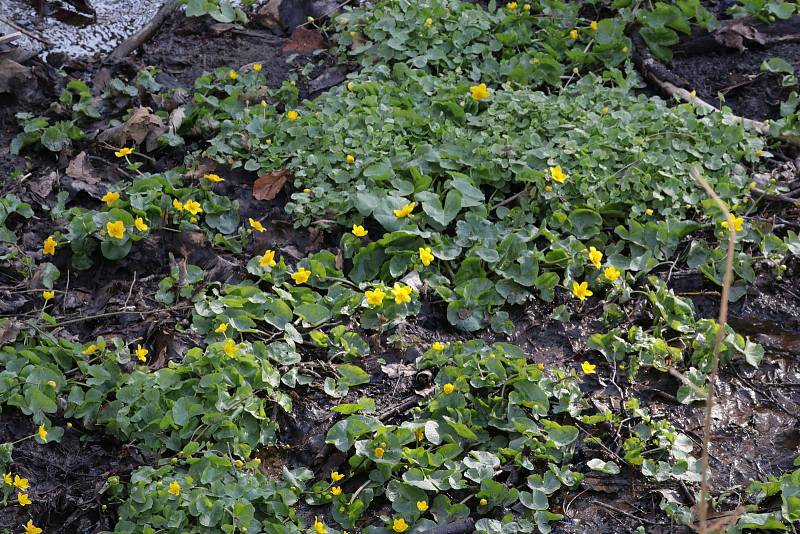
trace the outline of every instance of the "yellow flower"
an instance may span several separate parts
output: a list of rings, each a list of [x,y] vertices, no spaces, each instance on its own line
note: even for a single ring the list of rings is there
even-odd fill
[[[57,243],[52,235],[47,237],[43,244],[43,254],[48,255],[54,255],[56,249]]]
[[[292,121],[296,121],[299,117],[299,113],[295,110],[291,110],[286,113],[286,116],[288,120]]]
[[[303,267],[300,267],[296,272],[291,274],[291,278],[293,279],[295,283],[299,285],[307,282],[311,274],[311,272],[307,270]]]
[[[757,149],[759,150],[756,150],[755,154],[757,157],[761,157],[764,156],[765,151],[761,149]]]
[[[144,221],[142,217],[137,217],[134,222],[134,226],[138,231],[142,231],[142,232],[146,231],[150,228],[149,227]]]
[[[404,532],[410,527],[402,517],[398,519],[394,519],[392,525],[392,530],[398,533]]]
[[[373,290],[367,290],[364,294],[368,304],[371,306],[377,306],[381,305],[387,293],[379,289]]]
[[[437,352],[441,352],[445,349],[445,345],[443,343],[436,341],[438,342],[434,342],[431,346],[431,349]]]
[[[346,86],[349,91],[352,91],[354,87],[354,83],[351,81],[349,82],[348,82]]]
[[[262,255],[259,260],[259,265],[262,267],[275,267],[277,264],[275,260],[275,250],[267,249]]]
[[[31,519],[29,519],[27,523],[24,526],[25,530],[25,534],[40,534],[43,532],[41,528],[36,527],[33,523]]]
[[[651,208],[647,208],[645,211],[645,215],[648,216],[652,216],[654,212]]]
[[[254,63],[256,64],[253,64],[252,68],[255,72],[259,72],[261,71],[263,67],[262,64],[258,63]]]
[[[383,458],[385,451],[382,447],[376,447],[374,450],[374,455],[378,458]]]
[[[591,30],[595,31],[598,29],[598,25],[597,21],[593,21],[595,20],[591,21],[590,26]]]
[[[215,183],[224,182],[225,180],[216,174],[208,174],[204,175],[204,178],[210,182]]]
[[[736,217],[735,215],[731,215],[733,222],[734,231],[739,232],[743,231],[743,227],[744,219],[743,217]],[[722,222],[722,227],[729,230],[729,224],[727,220]]]
[[[425,25],[427,26],[431,26],[433,23],[433,19],[431,18],[427,18],[424,22]]]
[[[591,246],[589,250],[589,258],[594,267],[598,269],[600,268],[603,256],[602,252],[598,251],[594,246]]]
[[[562,169],[560,165],[556,165],[555,167],[550,167],[549,170],[552,179],[559,183],[563,183],[567,180],[568,176]]]
[[[108,222],[106,226],[106,230],[110,236],[119,239],[123,239],[124,235],[126,229],[123,221],[117,220],[118,221]]]
[[[114,153],[116,157],[120,158],[125,157],[133,153],[133,148],[124,147]]]
[[[98,346],[94,344],[90,344],[82,353],[85,355],[90,355],[97,351]]]
[[[227,338],[223,347],[224,353],[230,358],[234,358],[238,352],[238,348],[235,342],[231,338]]]
[[[507,9],[512,10],[516,10],[518,6],[517,2],[508,2],[506,5]]]
[[[342,488],[339,486],[335,486],[331,488],[331,494],[334,496],[338,496],[342,494]]]
[[[100,199],[104,202],[109,206],[113,204],[114,202],[120,198],[120,194],[117,192],[109,191]]]
[[[393,210],[394,215],[398,218],[402,218],[406,217],[411,214],[414,209],[416,205],[415,201],[405,205],[399,209]]]
[[[523,10],[526,11],[530,11],[531,9],[531,5],[526,3],[526,4],[523,5]]]
[[[355,163],[355,158],[353,155],[349,154],[347,154],[345,159],[348,164],[351,164]]]
[[[244,463],[241,459],[238,459],[234,460],[234,466],[239,469],[243,468],[244,464]]]
[[[625,54],[627,54],[629,51],[628,47],[626,46],[625,45],[622,49],[622,52]]]
[[[337,482],[343,479],[344,475],[339,473],[338,471],[333,471],[330,473],[330,477],[333,483]]]
[[[417,501],[417,508],[420,512],[424,512],[428,509],[428,505],[427,501],[422,500],[424,501]]]
[[[490,97],[490,92],[485,83],[480,84],[475,86],[471,86],[470,89],[471,97],[476,101],[481,101],[486,99]]]
[[[257,221],[251,218],[248,219],[248,220],[251,227],[255,230],[261,233],[265,232],[266,230],[265,228],[260,221]]]
[[[613,266],[609,266],[604,269],[604,275],[606,279],[612,282],[616,280],[621,274],[619,270]]]
[[[139,361],[144,362],[146,361],[146,356],[148,355],[149,351],[149,350],[143,347],[139,344],[137,344],[137,347],[135,351],[135,354]]]
[[[4,484],[9,486],[13,485],[13,481],[11,473],[5,473],[4,472],[3,477]]]
[[[232,70],[231,69],[227,75],[228,78],[232,80],[236,80],[238,77],[238,75],[236,71]]]
[[[479,502],[480,505],[483,506],[487,506],[488,504],[488,503],[487,499],[483,498],[481,498]]]
[[[418,251],[419,251],[419,257],[421,261],[424,266],[429,266],[434,259],[431,248],[429,247],[420,247]]]
[[[307,16],[307,22],[309,23],[313,23],[314,21],[314,17],[310,16]]]
[[[175,209],[179,211],[183,211],[184,207],[183,203],[179,200],[174,198],[172,204]]]
[[[425,437],[424,429],[422,428],[418,428],[415,432],[416,440],[418,441],[422,441]]]
[[[14,486],[18,489],[23,491],[28,489],[29,485],[28,479],[22,478],[18,475],[14,475]]]
[[[362,237],[367,236],[368,232],[363,226],[354,224],[352,228],[352,233],[357,237]]]
[[[578,283],[577,281],[573,281],[572,287],[572,291],[573,295],[582,301],[586,299],[586,297],[593,295],[592,291],[588,289],[588,283],[584,281],[585,282]]]
[[[447,395],[452,394],[455,390],[455,386],[451,383],[447,383],[443,385],[443,393]]]
[[[228,325],[227,323],[221,323],[215,328],[214,332],[217,333],[224,333],[227,331]]]
[[[46,441],[48,433],[44,426],[45,425],[40,425],[37,430],[37,434],[39,438],[43,441]]]
[[[697,94],[696,90],[694,88],[689,94],[689,95],[692,100],[696,98]]]
[[[199,213],[203,212],[202,208],[199,202],[192,200],[188,200],[184,205],[184,209],[193,215],[197,215]]]
[[[44,300],[47,301],[51,300],[55,295],[54,291],[49,290],[45,290],[42,294]]]
[[[581,369],[582,371],[585,375],[594,374],[596,373],[596,365],[591,363],[587,361],[583,361],[581,365]]]
[[[569,32],[569,34],[570,38],[574,40],[578,39],[578,31],[575,29],[574,29]]]
[[[545,192],[551,192],[553,191],[553,187],[549,185],[546,185],[544,189],[545,189]]]
[[[314,521],[314,529],[316,533],[317,534],[325,534],[327,533],[327,529],[324,523],[318,519],[319,518],[315,516]]]
[[[608,114],[609,111],[609,107],[607,106],[603,106],[605,107],[601,108],[601,114],[606,115],[604,114]]]
[[[174,482],[171,482],[168,489],[168,493],[177,496],[179,496],[181,492],[181,488],[180,484],[176,481],[172,481]]]
[[[395,283],[392,292],[396,304],[408,303],[411,302],[411,298],[412,288],[409,286],[405,286],[399,283]]]
[[[28,495],[24,493],[18,493],[17,496],[18,501],[20,506],[24,506],[32,504],[32,501],[30,500]]]

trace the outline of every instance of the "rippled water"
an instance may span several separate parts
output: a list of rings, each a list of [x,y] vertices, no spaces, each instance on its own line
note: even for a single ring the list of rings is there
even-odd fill
[[[40,17],[29,2],[21,0],[0,0],[0,18],[10,20],[16,24],[41,36],[50,42],[53,46],[47,47],[37,41],[26,38],[19,43],[24,46],[42,51],[44,55],[52,53],[63,53],[73,57],[83,57],[107,53],[127,37],[137,31],[149,21],[162,4],[164,0],[93,0],[91,3],[96,12],[97,18],[95,23],[82,26],[71,25],[51,17]]]

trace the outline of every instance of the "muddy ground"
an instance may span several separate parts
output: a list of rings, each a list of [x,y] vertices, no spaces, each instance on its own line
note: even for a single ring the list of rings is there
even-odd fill
[[[250,190],[254,178],[249,172],[224,170],[227,181],[220,193],[239,199],[243,216],[262,219],[275,229],[238,256],[212,249],[201,234],[156,232],[119,263],[100,261],[91,273],[70,272],[69,292],[52,311],[66,321],[125,309],[132,312],[74,322],[57,330],[58,335],[84,340],[100,336],[142,337],[162,358],[154,359],[154,368],[180,356],[199,341],[185,331],[190,319],[187,310],[158,310],[154,297],[158,282],[170,273],[170,255],[209,270],[208,281],[238,280],[254,250],[273,249],[297,258],[338,242],[338,235],[317,228],[296,231],[283,209],[286,193],[266,202],[253,200]],[[718,491],[790,469],[800,443],[800,288],[800,263],[792,261],[782,281],[762,277],[731,310],[734,328],[762,343],[768,352],[759,370],[735,366],[721,371],[712,450],[713,488]],[[99,491],[105,478],[113,473],[124,477],[135,467],[155,461],[126,444],[76,425],[60,444],[41,447],[28,440],[15,450],[13,470],[31,479],[33,505],[23,513],[17,507],[0,515],[0,528],[17,528],[29,514],[46,532],[91,533],[114,527],[114,510],[101,510]],[[254,62],[262,63],[273,87],[294,76],[307,97],[342,78],[325,52],[287,50],[287,44],[299,41],[255,27],[218,33],[212,21],[173,15],[137,55],[111,69],[113,74],[130,75],[142,66],[156,66],[164,73],[159,79],[170,86],[189,86],[202,71],[221,66],[239,67]],[[18,132],[14,114],[22,110],[43,113],[59,91],[53,68],[39,61],[39,91],[20,99],[0,95],[0,194],[15,193],[36,207],[35,219],[9,223],[21,238],[21,253],[37,256],[43,238],[53,231],[45,208],[52,207],[58,189],[71,190],[62,172],[66,163],[41,152],[19,157],[8,154],[9,141]],[[765,58],[777,55],[800,66],[800,44],[789,43],[741,52],[684,45],[668,66],[710,103],[721,90],[735,112],[753,118],[774,117],[783,91],[774,75],[760,75],[758,67]],[[554,533],[627,533],[644,524],[650,533],[681,532],[658,509],[664,487],[648,481],[627,467],[616,477],[592,473],[579,491],[563,495],[551,511],[565,514]],[[599,304],[576,305],[565,300],[548,305],[537,303],[513,311],[517,332],[508,340],[523,347],[535,362],[572,368],[586,358],[588,335],[601,330]],[[268,471],[284,464],[309,466],[322,473],[346,459],[324,446],[324,434],[337,416],[330,411],[331,399],[314,387],[294,396],[294,413],[280,419],[282,447],[259,452]],[[632,384],[618,376],[616,383],[588,379],[583,387],[591,397],[605,403],[620,402],[620,390],[644,400],[656,415],[663,415],[699,444],[702,438],[702,408],[681,405],[674,399],[679,383],[671,376],[649,371]],[[374,380],[356,395],[373,397],[388,420],[402,420],[403,411],[391,413],[426,386],[424,376],[386,376],[379,361],[412,365],[419,353],[413,347],[388,347],[384,340],[376,340],[372,356],[363,364]],[[22,256],[0,264],[0,316],[26,317],[37,313],[25,292],[31,291]],[[717,317],[719,290],[696,273],[665,269],[659,273],[678,293],[691,297],[702,317]],[[408,344],[466,338],[465,334],[451,329],[440,307],[426,305],[422,314],[404,329]],[[33,433],[28,419],[8,410],[0,418],[0,443]],[[800,230],[800,210],[783,204],[769,205],[764,217],[778,218],[787,229]],[[100,61],[83,59],[63,65],[68,75],[89,81],[99,73]],[[88,150],[112,180],[116,165],[105,151],[87,142],[78,148]],[[155,153],[155,168],[168,168],[181,160],[183,152],[165,149]],[[554,306],[568,303],[573,309],[573,320],[565,324],[551,318]],[[65,274],[69,269],[68,252],[60,250],[53,261]],[[46,196],[35,193],[55,170],[58,176]],[[683,486],[668,487],[685,504],[693,497]],[[640,301],[630,303],[631,321],[642,320]],[[70,192],[71,202],[93,202],[83,192]],[[797,155],[778,151],[774,165]],[[301,68],[313,64],[309,77],[297,76]]]

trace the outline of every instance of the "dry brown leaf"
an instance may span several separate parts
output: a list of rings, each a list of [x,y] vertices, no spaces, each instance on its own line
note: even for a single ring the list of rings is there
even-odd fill
[[[253,197],[258,200],[273,200],[282,189],[287,181],[293,176],[291,171],[286,169],[281,169],[266,174],[259,177],[253,184]]]
[[[326,42],[324,37],[318,30],[302,27],[298,27],[293,32],[288,42],[282,48],[282,52],[300,52],[309,53],[318,50],[327,48]]]
[[[53,171],[46,175],[43,175],[29,183],[29,189],[38,196],[45,198],[49,196],[58,180],[58,172]]]
[[[157,146],[158,137],[168,130],[162,118],[154,114],[150,108],[140,107],[134,110],[129,118],[122,124],[108,129],[100,133],[97,137],[97,141],[108,143],[116,147],[129,146],[131,142],[138,146],[147,141],[146,145],[147,151],[151,150]]]
[[[714,39],[719,43],[724,46],[742,51],[746,50],[745,41],[751,41],[764,45],[764,36],[758,30],[751,26],[747,25],[742,22],[736,22],[717,31],[714,35]]]
[[[95,175],[95,171],[85,151],[81,151],[68,165],[66,171],[66,175],[77,180],[79,180],[91,185],[94,185],[100,182],[100,178]]]

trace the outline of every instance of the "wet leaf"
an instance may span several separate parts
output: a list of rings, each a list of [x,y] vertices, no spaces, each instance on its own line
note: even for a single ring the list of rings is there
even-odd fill
[[[286,183],[293,175],[291,171],[284,169],[271,172],[261,176],[253,183],[253,197],[257,200],[273,200],[282,189]]]

